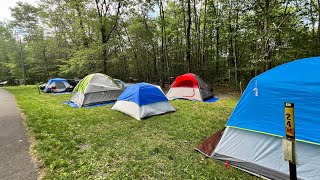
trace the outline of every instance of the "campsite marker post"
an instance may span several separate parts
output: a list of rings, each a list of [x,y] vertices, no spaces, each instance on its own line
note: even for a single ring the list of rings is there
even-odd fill
[[[283,141],[284,159],[289,162],[289,166],[290,180],[297,180],[296,164],[297,162],[295,144],[295,132],[294,113],[294,103],[290,103],[286,102],[285,104],[284,102],[285,108],[285,121],[286,133],[286,137]]]

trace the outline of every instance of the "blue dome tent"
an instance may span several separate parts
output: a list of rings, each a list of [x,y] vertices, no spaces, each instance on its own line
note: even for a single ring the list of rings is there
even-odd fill
[[[157,115],[162,114],[169,112],[176,111],[174,107],[170,103],[160,88],[156,86],[146,83],[139,83],[130,86],[125,89],[123,93],[119,96],[115,104],[111,109],[117,110],[124,113],[129,115],[139,120],[140,120],[149,116]]]
[[[60,78],[52,78],[54,79],[50,79],[45,86],[45,89],[44,87],[43,92],[48,93],[52,92],[57,93],[62,92],[66,92],[71,85],[70,85],[66,79]]]
[[[227,161],[232,165],[243,170],[259,176],[275,179],[288,179],[289,175],[288,163],[283,159],[282,144],[282,140],[285,136],[284,105],[285,102],[291,102],[295,104],[295,117],[296,145],[298,161],[297,170],[298,178],[305,179],[315,179],[319,178],[320,172],[320,70],[320,57],[314,57],[294,61],[281,65],[263,73],[251,80],[239,101],[227,123],[224,131],[218,132],[203,142],[197,149],[199,151],[210,157],[220,160]]]

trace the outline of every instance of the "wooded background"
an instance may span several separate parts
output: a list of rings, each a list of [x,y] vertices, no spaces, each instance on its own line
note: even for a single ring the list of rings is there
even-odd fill
[[[173,81],[176,76],[189,72],[200,75],[210,85],[229,84],[236,87],[241,83],[246,85],[251,78],[277,65],[300,58],[320,55],[320,0],[147,0],[40,0],[36,6],[20,2],[12,9],[12,21],[0,22],[0,81],[17,79],[21,81],[24,73],[28,84],[44,82],[53,77],[74,78],[82,78],[91,73],[100,72],[125,81],[142,81],[156,83],[162,86]]]

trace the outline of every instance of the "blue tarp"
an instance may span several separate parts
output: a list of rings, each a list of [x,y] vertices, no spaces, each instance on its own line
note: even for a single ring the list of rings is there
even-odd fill
[[[104,103],[96,104],[84,106],[82,106],[84,108],[91,108],[99,106],[103,106],[111,104],[113,104],[116,102],[106,102]],[[81,108],[81,106],[79,106],[79,105],[73,102],[69,101],[63,103],[67,105],[68,105],[74,108]]]
[[[202,102],[210,103],[213,103],[219,100],[219,98],[215,97],[211,97],[211,98],[206,99]]]
[[[212,98],[205,99],[203,102],[209,103],[213,103],[219,100],[219,98],[217,97],[210,97]],[[190,99],[180,98],[176,98],[174,99],[172,100],[188,100]]]
[[[168,101],[168,100],[161,90],[157,87],[153,85],[146,83],[140,83],[129,86],[123,92],[118,98],[117,100],[120,101],[128,101],[133,102],[141,106],[154,103],[160,102],[164,102]]]
[[[82,107],[77,104],[73,102],[69,101],[65,102],[62,103],[70,106],[74,108],[78,108]]]
[[[226,125],[260,132],[264,133],[268,133],[279,136],[285,136],[284,103],[289,102],[294,103],[295,109],[295,124],[296,138],[303,141],[307,141],[313,143],[320,143],[320,57],[315,57],[311,58],[307,58],[287,63],[274,68],[252,79],[243,94]]]
[[[72,92],[53,92],[50,94],[55,95],[59,95],[72,94]]]

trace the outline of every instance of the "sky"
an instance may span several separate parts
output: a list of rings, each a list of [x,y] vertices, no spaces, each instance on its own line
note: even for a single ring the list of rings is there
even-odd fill
[[[11,17],[11,10],[8,8],[13,7],[15,6],[17,2],[21,1],[23,2],[27,2],[34,5],[38,4],[35,2],[38,0],[0,0],[0,21],[4,21],[13,19]]]

